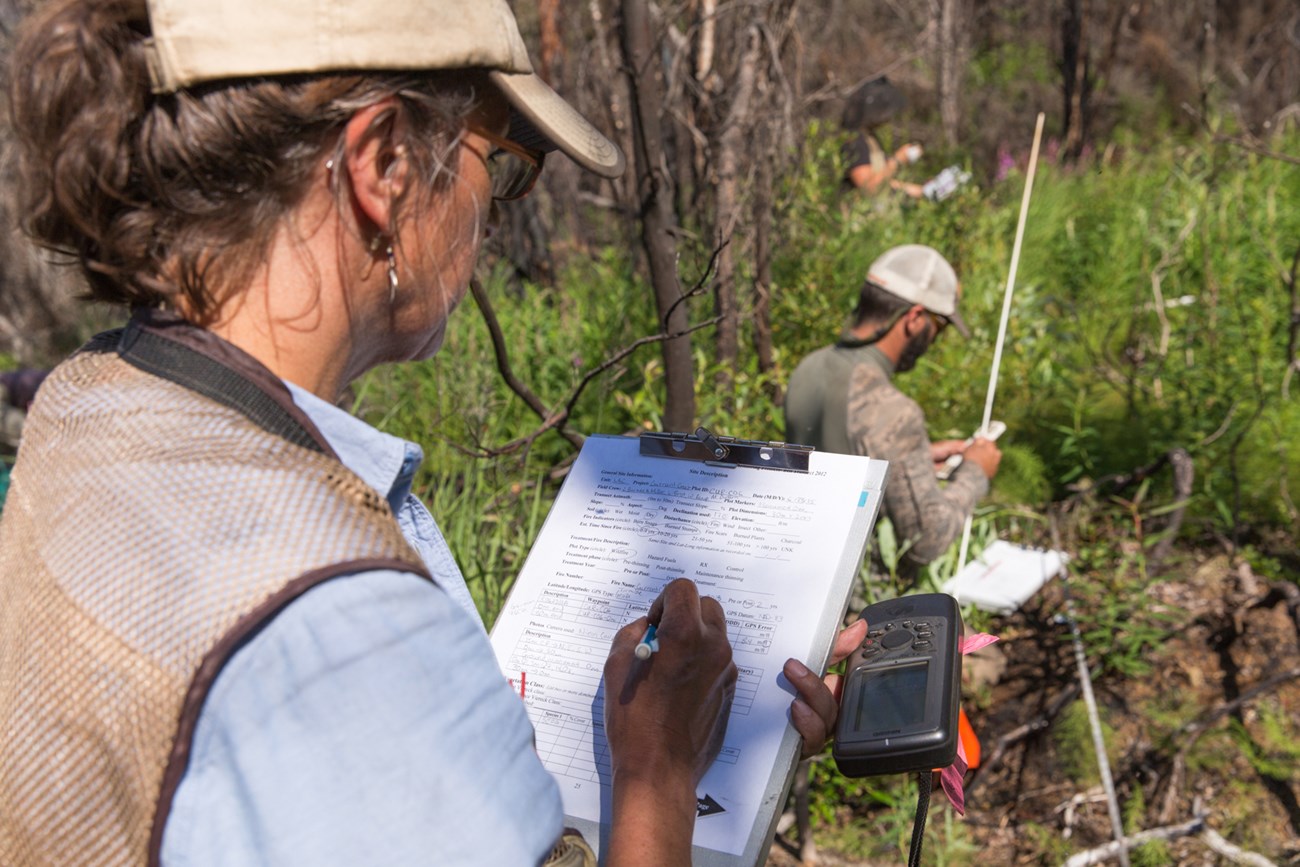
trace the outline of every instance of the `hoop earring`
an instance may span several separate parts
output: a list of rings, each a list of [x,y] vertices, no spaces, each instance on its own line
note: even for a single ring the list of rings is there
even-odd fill
[[[397,266],[394,248],[390,243],[385,250],[388,265],[387,274],[390,292],[389,294],[390,302],[390,306],[395,303],[395,299],[399,285],[398,281]]]

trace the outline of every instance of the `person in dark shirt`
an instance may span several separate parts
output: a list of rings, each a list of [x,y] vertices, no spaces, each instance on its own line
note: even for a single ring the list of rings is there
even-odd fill
[[[924,153],[919,143],[910,142],[899,147],[891,154],[885,150],[877,134],[878,129],[893,118],[907,104],[905,95],[884,76],[867,82],[850,96],[844,110],[842,122],[844,129],[854,132],[855,136],[845,145],[846,170],[845,181],[847,185],[873,195],[887,186],[912,198],[919,198],[924,194],[922,185],[903,181],[895,177],[902,166],[916,162]]]

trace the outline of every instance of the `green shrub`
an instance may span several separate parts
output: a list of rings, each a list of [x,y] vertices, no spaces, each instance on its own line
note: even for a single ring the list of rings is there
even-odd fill
[[[1082,787],[1094,786],[1100,782],[1100,777],[1093,737],[1086,706],[1082,701],[1075,701],[1062,711],[1052,726],[1052,733],[1055,746],[1057,763],[1067,777]],[[1113,729],[1106,723],[1103,709],[1099,708],[1102,735],[1109,761],[1113,763],[1118,755]]]

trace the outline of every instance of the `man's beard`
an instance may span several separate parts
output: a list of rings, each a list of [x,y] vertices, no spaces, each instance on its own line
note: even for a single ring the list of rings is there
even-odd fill
[[[908,340],[899,356],[896,366],[896,372],[902,373],[913,369],[921,356],[927,351],[933,340],[930,329],[926,328]]]

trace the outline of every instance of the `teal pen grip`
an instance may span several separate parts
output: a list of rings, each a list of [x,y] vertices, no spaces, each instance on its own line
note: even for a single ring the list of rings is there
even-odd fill
[[[653,624],[649,625],[645,634],[641,641],[635,646],[634,653],[637,659],[644,660],[649,659],[651,655],[659,649],[659,641],[657,637],[657,626]]]

